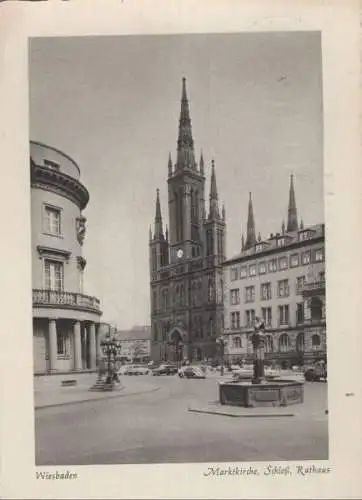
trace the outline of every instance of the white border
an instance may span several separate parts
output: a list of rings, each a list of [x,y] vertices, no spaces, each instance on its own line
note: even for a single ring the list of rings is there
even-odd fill
[[[357,0],[258,0],[93,0],[89,2],[74,0],[48,2],[8,2],[0,4],[0,147],[2,163],[1,210],[2,243],[0,264],[2,281],[1,406],[1,472],[0,495],[6,498],[347,498],[359,498],[362,493],[360,467],[362,463],[361,372],[361,325],[359,319],[362,301],[361,214],[362,188],[359,116],[360,96],[360,74],[359,6]],[[29,152],[27,61],[27,39],[32,36],[226,32],[280,30],[322,30],[324,101],[326,245],[328,286],[327,297],[329,384],[330,474],[306,478],[203,478],[204,464],[132,466],[90,466],[69,468],[81,475],[74,481],[35,481],[32,355]]]

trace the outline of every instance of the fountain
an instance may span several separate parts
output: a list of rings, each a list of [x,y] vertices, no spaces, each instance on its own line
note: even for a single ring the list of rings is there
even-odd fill
[[[219,382],[219,400],[222,405],[228,405],[248,407],[281,407],[303,403],[304,399],[304,381],[298,381],[278,379],[270,380],[265,376],[264,362],[265,342],[265,324],[256,316],[255,321],[254,332],[252,336],[253,352],[253,366],[254,370],[252,378],[248,380],[238,380]]]

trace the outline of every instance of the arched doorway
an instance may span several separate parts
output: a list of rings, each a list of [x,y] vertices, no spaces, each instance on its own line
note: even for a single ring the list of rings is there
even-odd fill
[[[188,339],[188,335],[186,331],[181,326],[177,326],[172,328],[169,333],[168,337],[169,349],[168,361],[171,361],[175,363],[180,364],[187,358]]]

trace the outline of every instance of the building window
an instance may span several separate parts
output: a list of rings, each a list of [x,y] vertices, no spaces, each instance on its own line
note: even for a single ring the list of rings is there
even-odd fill
[[[304,337],[304,333],[299,333],[296,340],[296,348],[297,352],[301,352],[300,353],[304,352],[305,342]]]
[[[271,335],[267,335],[265,339],[265,352],[273,352],[274,348],[273,341],[273,339]]]
[[[306,280],[306,277],[304,276],[299,276],[301,277],[297,277],[296,282],[296,292],[297,294],[301,294],[302,292],[302,290]]]
[[[255,300],[255,286],[250,286],[245,288],[245,302],[254,302]]]
[[[289,305],[283,305],[278,307],[279,311],[279,325],[288,325],[289,323]]]
[[[258,252],[262,251],[263,249],[263,245],[261,244],[257,244],[255,247],[255,251]]]
[[[185,289],[183,284],[181,284],[180,287],[180,304],[181,306],[185,305]]]
[[[240,312],[238,311],[231,313],[231,327],[232,329],[236,329],[240,328]]]
[[[251,328],[254,326],[255,320],[255,310],[253,309],[249,310],[247,310],[245,311],[246,325],[247,328]]]
[[[268,262],[269,273],[270,272],[276,272],[277,270],[277,260],[275,259],[273,259]]]
[[[266,272],[266,266],[265,262],[261,262],[263,263],[259,263],[259,274],[265,274]]]
[[[283,238],[278,238],[277,241],[277,246],[280,247],[284,246],[285,244],[285,239]]]
[[[213,234],[212,229],[208,229],[206,232],[206,238],[207,254],[208,256],[213,254]]]
[[[296,316],[296,320],[297,324],[300,324],[304,322],[304,304],[302,303],[298,303],[297,306]]]
[[[318,277],[319,280],[321,281],[325,281],[325,272],[323,271],[324,272],[319,272]]]
[[[308,231],[304,231],[299,233],[299,241],[304,241],[308,239],[310,239],[310,232]]]
[[[292,349],[291,348],[289,337],[287,334],[282,334],[279,339],[279,351],[282,352],[288,352]]]
[[[316,335],[316,334],[312,336],[312,349],[315,350],[320,350],[320,344],[321,344],[319,335]]]
[[[293,254],[295,255],[291,255],[290,260],[290,267],[295,268],[293,267],[298,267],[299,263],[299,255],[297,254]]]
[[[215,290],[214,281],[212,277],[210,276],[208,280],[208,301],[209,303],[213,303],[215,300]]]
[[[287,279],[283,280],[278,281],[277,289],[278,293],[278,297],[280,298],[289,296],[289,280]]]
[[[240,303],[240,293],[239,289],[234,289],[230,290],[230,297],[231,305],[236,305]]]
[[[262,283],[261,286],[261,300],[269,300],[272,298],[272,294],[271,283],[269,282],[267,283]]]
[[[310,263],[310,251],[307,251],[302,253],[302,265],[306,265]]]
[[[240,349],[242,346],[241,338],[239,337],[234,337],[233,340],[233,348],[238,349]]]
[[[45,289],[60,291],[64,290],[64,267],[62,262],[53,261],[49,260],[44,260],[44,281]]]
[[[57,355],[64,356],[66,353],[66,338],[62,331],[57,331]]]
[[[153,311],[156,312],[157,312],[158,307],[157,294],[157,290],[153,290]]]
[[[46,206],[45,209],[45,231],[47,234],[56,235],[58,236],[61,235],[61,210],[53,207]]]
[[[281,257],[279,260],[279,268],[280,270],[284,270],[288,268],[288,262],[287,257]]]
[[[247,267],[245,266],[241,266],[240,271],[240,278],[242,279],[247,277]]]
[[[250,265],[249,268],[249,276],[255,276],[256,274],[256,265]]]
[[[310,302],[311,316],[312,321],[319,321],[322,319],[323,315],[323,308],[322,301],[317,297],[313,297]]]
[[[262,308],[262,316],[265,326],[269,326],[268,327],[272,326],[272,308],[270,307],[266,307],[268,308]]]
[[[322,262],[324,259],[324,253],[323,249],[317,249],[315,252],[315,261],[318,262]]]
[[[231,271],[231,281],[234,281],[238,279],[238,268],[234,267],[236,268],[231,268],[230,273]]]

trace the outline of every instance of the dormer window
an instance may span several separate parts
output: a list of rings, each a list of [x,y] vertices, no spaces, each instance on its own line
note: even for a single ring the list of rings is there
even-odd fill
[[[263,249],[263,244],[261,243],[257,244],[255,247],[255,251],[258,252],[262,251]]]
[[[280,247],[284,246],[285,244],[285,239],[284,237],[282,238],[278,238],[277,241],[277,246]]]
[[[311,238],[311,232],[308,230],[306,230],[299,233],[299,241],[303,241],[307,240]]]

